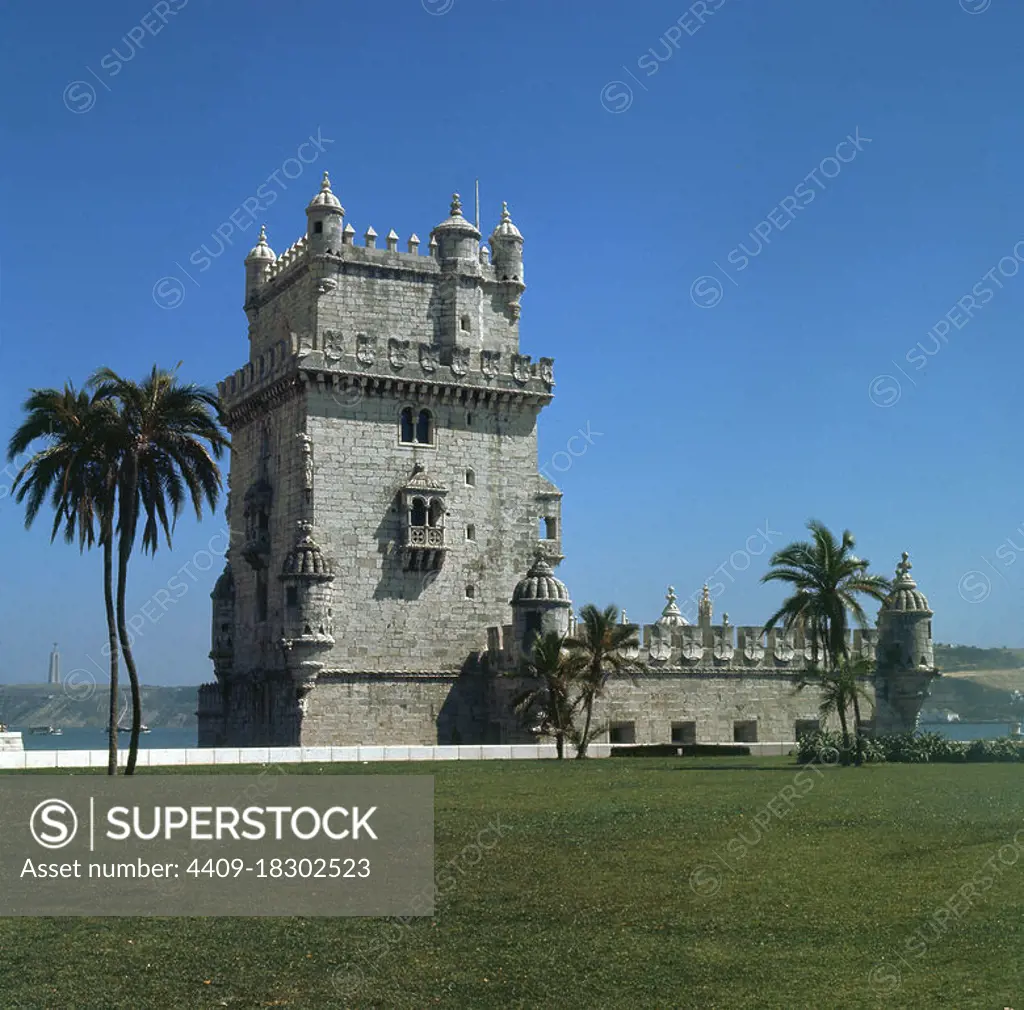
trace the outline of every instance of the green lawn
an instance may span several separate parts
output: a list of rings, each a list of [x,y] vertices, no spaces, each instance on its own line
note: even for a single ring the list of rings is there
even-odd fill
[[[447,880],[434,917],[402,924],[370,919],[0,919],[0,1009],[181,1010],[216,1007],[321,1010],[344,1008],[503,1010],[507,1008],[804,1010],[890,1007],[945,1010],[1024,1010],[1024,798],[1021,768],[1011,765],[877,766],[798,773],[791,759],[719,759],[495,762],[295,768],[306,773],[432,773],[435,777],[437,866],[454,858],[496,817],[507,833],[478,863],[473,849]]]

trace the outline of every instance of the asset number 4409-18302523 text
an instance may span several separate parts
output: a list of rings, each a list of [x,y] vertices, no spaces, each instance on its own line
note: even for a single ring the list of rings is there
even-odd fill
[[[283,858],[259,859],[250,864],[241,858],[222,859],[207,859],[204,863],[195,858],[188,866],[185,872],[195,877],[204,876],[222,878],[238,877],[251,872],[255,877],[276,879],[283,878],[368,878],[371,874],[370,859],[336,858]]]

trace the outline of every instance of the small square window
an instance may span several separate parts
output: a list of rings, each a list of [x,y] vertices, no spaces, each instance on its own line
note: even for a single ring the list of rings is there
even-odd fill
[[[468,486],[475,486],[476,482],[475,471],[472,469],[467,469],[465,472],[465,484]]]
[[[471,323],[470,316],[464,314],[461,318],[461,329],[465,332],[469,332],[471,328]]]
[[[475,586],[471,585],[467,585],[465,588],[465,595],[467,599],[475,599],[476,594],[475,591]]]
[[[476,534],[475,525],[471,524],[466,526],[466,541],[476,541]]]
[[[683,721],[681,722],[673,722],[671,726],[671,742],[681,744],[696,744],[696,721]]]
[[[294,607],[298,605],[298,600],[297,587],[291,586],[286,588],[286,603],[288,607]]]
[[[323,230],[323,221],[316,221],[313,228],[314,234],[322,234]]]
[[[795,725],[795,736],[797,741],[800,741],[803,737],[812,735],[816,733],[820,730],[820,721],[817,719],[797,719]]]
[[[636,742],[635,726],[635,722],[614,722],[610,725],[609,732],[609,742],[612,744],[632,744]]]
[[[757,726],[757,720],[739,720],[734,722],[734,731],[733,736],[734,742],[743,743],[756,743],[758,739]]]

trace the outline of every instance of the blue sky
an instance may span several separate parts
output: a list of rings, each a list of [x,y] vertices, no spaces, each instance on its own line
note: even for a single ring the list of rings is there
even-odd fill
[[[1019,84],[1024,8],[1007,0],[862,0],[849,4],[736,0],[628,5],[597,0],[449,0],[267,4],[172,0],[155,6],[111,0],[102,4],[19,5],[0,14],[3,161],[0,184],[0,431],[8,438],[27,388],[80,380],[101,363],[138,376],[156,361],[210,385],[245,362],[242,260],[259,226],[241,207],[262,186],[270,241],[279,252],[305,230],[303,210],[326,167],[355,229],[427,237],[457,189],[468,199],[479,176],[486,233],[507,199],[527,242],[522,349],[556,358],[557,397],[542,417],[540,462],[565,490],[563,575],[577,601],[618,602],[634,620],[653,621],[671,582],[682,600],[717,579],[716,612],[739,624],[763,621],[780,596],[758,582],[772,548],[799,537],[809,516],[854,532],[876,571],[889,575],[904,548],[933,607],[938,640],[1023,646],[1024,504],[1021,493],[1020,352],[1024,281]],[[27,533],[1,481],[0,538],[6,573],[0,596],[0,681],[44,679],[51,640],[60,639],[65,670],[95,671],[103,636],[99,557],[48,544],[44,526]],[[146,681],[166,684],[208,681],[209,592],[218,563],[142,630],[136,646]],[[138,608],[218,535],[221,519],[180,525],[174,552],[134,561],[129,609]]]

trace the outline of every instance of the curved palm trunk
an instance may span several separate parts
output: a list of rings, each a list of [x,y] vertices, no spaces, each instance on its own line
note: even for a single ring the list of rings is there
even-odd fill
[[[141,726],[141,697],[138,675],[127,627],[125,608],[127,569],[134,537],[135,523],[135,506],[137,491],[137,474],[131,469],[122,506],[123,519],[127,520],[120,534],[119,543],[117,594],[117,614],[118,632],[130,683],[132,703],[132,723],[128,758],[125,771],[126,776],[134,774],[136,764]],[[126,507],[129,514],[124,515]]]
[[[108,637],[110,671],[110,679],[108,753],[108,775],[116,775],[118,746],[117,725],[119,716],[118,703],[119,656],[118,649],[118,633],[113,592],[113,549],[112,538],[107,529],[103,549],[104,594]]]

